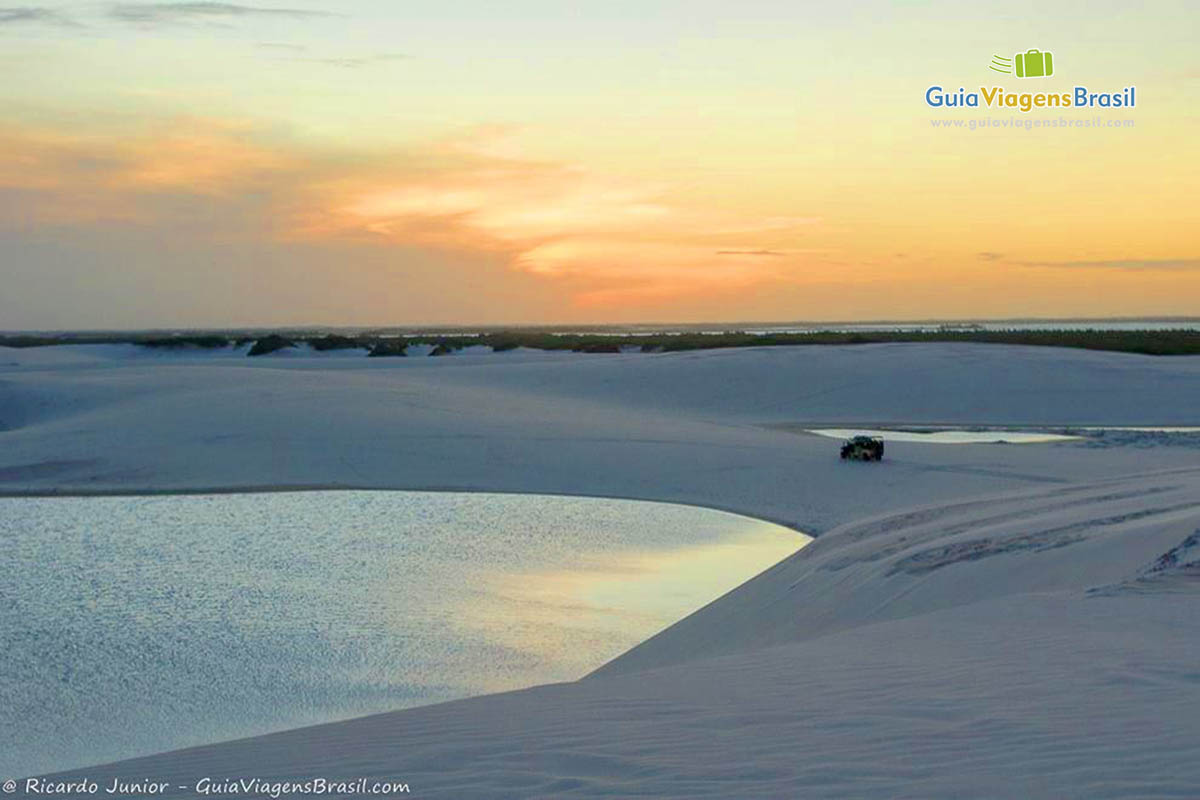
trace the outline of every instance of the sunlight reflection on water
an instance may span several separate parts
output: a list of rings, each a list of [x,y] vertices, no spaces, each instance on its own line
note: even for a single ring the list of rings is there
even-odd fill
[[[0,775],[18,775],[79,766],[196,744],[488,692],[577,678],[782,559],[810,540],[792,530],[730,514],[667,504],[587,498],[491,494],[339,491],[220,495],[86,498],[0,498],[0,557],[7,566],[0,605]]]

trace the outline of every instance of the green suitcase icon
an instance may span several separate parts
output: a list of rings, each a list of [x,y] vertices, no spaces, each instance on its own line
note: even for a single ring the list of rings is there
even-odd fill
[[[1017,78],[1047,77],[1053,75],[1053,65],[1052,52],[1041,52],[1036,49],[1031,49],[1023,54],[1019,53],[1015,55],[1015,67]]]

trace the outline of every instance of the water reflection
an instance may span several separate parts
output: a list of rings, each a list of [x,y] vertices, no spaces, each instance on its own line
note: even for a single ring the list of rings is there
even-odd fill
[[[0,592],[0,775],[32,774],[487,692],[577,678],[776,562],[808,541],[792,530],[720,512],[664,504],[584,498],[446,493],[348,491],[238,495],[77,498],[0,498],[0,562],[7,566]]]
[[[576,568],[492,575],[485,590],[492,602],[464,604],[461,624],[502,645],[525,654],[565,674],[578,677],[606,661],[695,610],[795,552],[812,539],[795,535],[782,535],[774,525],[751,524],[749,529],[726,540],[668,551],[636,551],[621,553]]]

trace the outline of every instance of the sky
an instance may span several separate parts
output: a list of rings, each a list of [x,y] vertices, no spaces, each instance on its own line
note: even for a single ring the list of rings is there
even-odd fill
[[[243,2],[54,2],[0,9],[0,330],[273,325],[534,324],[1196,315],[1200,296],[1200,59],[1195,55],[1200,6],[1192,0],[1149,2],[936,2],[856,0],[827,4],[758,0],[550,2],[248,0]],[[1021,93],[1113,93],[1136,85],[1134,108],[931,108],[929,87]],[[1053,52],[1053,75],[1026,79],[988,68],[1031,49]]]

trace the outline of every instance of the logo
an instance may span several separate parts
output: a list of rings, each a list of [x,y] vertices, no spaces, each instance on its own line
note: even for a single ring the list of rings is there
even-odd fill
[[[1132,109],[1137,106],[1136,87],[1132,85],[1098,92],[1082,85],[1056,88],[1052,86],[1039,87],[1050,91],[1012,91],[1000,86],[981,86],[975,91],[960,85],[957,90],[942,88],[948,84],[931,85],[925,92],[926,105],[933,108],[976,108],[1009,109],[1024,114],[1044,109],[1096,108]],[[1016,53],[1012,57],[993,55],[989,66],[990,70],[1023,79],[1038,78],[1049,78],[1055,75],[1055,61],[1052,52],[1035,49]]]
[[[1015,74],[1019,78],[1050,77],[1054,72],[1052,52],[1031,49],[1023,53],[1018,53],[1012,58],[994,55],[989,66],[994,71],[1009,74]]]

